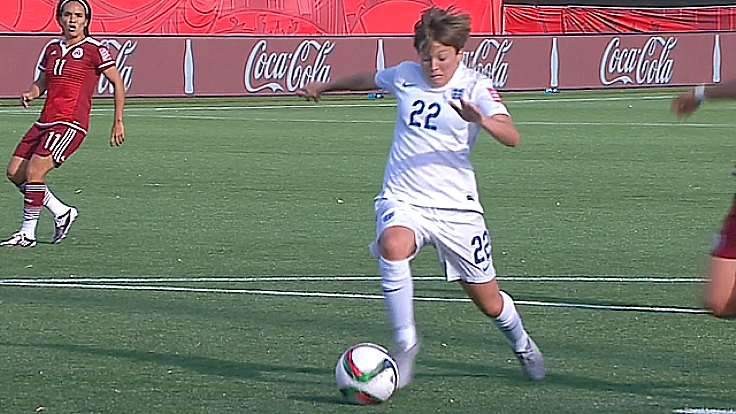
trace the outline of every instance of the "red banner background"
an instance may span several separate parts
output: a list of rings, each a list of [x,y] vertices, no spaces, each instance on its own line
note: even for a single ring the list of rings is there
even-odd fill
[[[562,6],[564,7],[505,5],[503,10],[504,22],[504,34],[519,34],[542,33],[548,34],[654,32],[712,31],[736,29],[736,7],[721,7],[638,9]]]
[[[90,29],[93,34],[116,34],[125,35],[148,34],[183,35],[343,35],[413,34],[413,27],[422,10],[434,5],[441,7],[455,6],[472,15],[472,33],[492,33],[494,26],[498,32],[501,26],[501,0],[253,0],[90,0],[93,12],[93,17]],[[0,33],[58,33],[59,29],[53,12],[58,0],[0,0]]]

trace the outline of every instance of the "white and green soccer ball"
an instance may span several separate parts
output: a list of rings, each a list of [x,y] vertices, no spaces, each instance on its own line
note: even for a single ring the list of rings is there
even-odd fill
[[[385,348],[375,344],[367,343],[361,343],[348,348],[341,356],[337,363],[335,373],[338,390],[353,404],[366,405],[378,404],[389,399],[396,389],[398,381],[398,371],[396,363]]]

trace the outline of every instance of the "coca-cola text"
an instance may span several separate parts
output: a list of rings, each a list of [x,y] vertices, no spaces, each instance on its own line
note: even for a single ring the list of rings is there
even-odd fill
[[[294,52],[268,52],[268,40],[260,40],[254,46],[246,62],[244,77],[244,84],[247,92],[254,93],[268,89],[272,92],[281,92],[285,91],[292,92],[304,87],[308,83],[314,81],[329,82],[331,66],[326,64],[326,58],[334,50],[335,44],[327,39],[321,43],[315,40],[304,40],[299,44]]]
[[[669,58],[670,52],[675,48],[677,41],[674,37],[664,38],[659,36],[649,37],[642,48],[620,48],[621,38],[615,37],[609,42],[603,54],[599,68],[600,82],[607,86],[615,83],[644,85],[649,84],[668,84],[673,76],[673,60]]]

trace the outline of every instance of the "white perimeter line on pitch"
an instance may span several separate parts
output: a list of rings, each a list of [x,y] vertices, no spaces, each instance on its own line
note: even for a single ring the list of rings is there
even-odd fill
[[[196,288],[165,286],[147,286],[99,284],[65,283],[45,283],[5,282],[4,285],[9,286],[43,288],[60,288],[133,291],[183,292],[194,293],[245,294],[254,295],[300,297],[319,298],[364,299],[381,300],[384,296],[378,295],[319,292],[304,292],[269,290],[226,289],[216,288]],[[574,308],[596,310],[629,311],[665,313],[703,314],[710,313],[701,309],[666,307],[627,306],[616,306],[581,304],[557,302],[525,301],[517,299],[516,304],[521,305],[549,307]],[[471,302],[468,298],[460,298],[414,297],[414,301],[435,302]]]
[[[151,113],[147,114],[130,114],[126,116],[135,117],[165,119],[215,120],[242,122],[241,118],[235,117],[194,114],[179,114],[165,115]],[[736,127],[734,124],[693,123],[677,122],[632,122],[626,123],[627,127],[672,127],[673,125],[683,127],[706,128],[732,128]],[[355,124],[368,123],[373,124],[377,123],[394,124],[396,120],[383,120],[367,119],[361,120],[319,119],[300,119],[290,118],[288,122],[301,123]],[[515,121],[517,125],[569,126],[620,126],[621,122],[556,122],[534,121]],[[284,123],[284,118],[255,118],[249,117],[248,122],[263,122]]]
[[[65,283],[69,284],[80,283],[215,283],[228,283],[235,282],[239,283],[270,282],[329,282],[352,281],[377,281],[381,278],[377,276],[300,276],[248,277],[167,277],[153,276],[149,277],[121,278],[108,277],[100,278],[88,278],[71,276],[67,278],[44,278],[28,279],[24,278],[8,279],[0,279],[0,285],[11,283]],[[652,277],[644,278],[573,276],[566,277],[562,276],[557,277],[547,276],[533,277],[515,276],[497,277],[498,281],[509,282],[563,282],[618,283],[703,283],[705,279],[695,278],[662,278]],[[416,281],[445,281],[445,277],[433,276],[418,276],[413,278]]]
[[[736,414],[736,411],[728,409],[727,410],[717,409],[700,408],[696,409],[691,408],[682,409],[674,410],[673,413],[680,414]]]
[[[371,102],[369,103],[349,103],[333,104],[329,103],[309,104],[279,105],[257,105],[243,106],[239,105],[223,106],[187,106],[185,103],[180,106],[173,106],[167,107],[163,106],[143,107],[129,106],[124,109],[126,113],[137,111],[169,111],[192,110],[238,110],[243,109],[247,110],[268,109],[309,108],[329,108],[352,107],[360,108],[365,107],[394,107],[396,103],[383,103]],[[533,98],[523,99],[517,99],[509,98],[503,100],[508,103],[552,103],[577,102],[619,101],[642,100],[651,100],[670,99],[675,95],[650,96],[629,96],[597,98],[579,98],[537,99]],[[28,114],[33,113],[33,109],[17,108],[1,108],[0,114]],[[112,108],[101,108],[97,107],[92,109],[92,113],[107,113],[112,111]]]

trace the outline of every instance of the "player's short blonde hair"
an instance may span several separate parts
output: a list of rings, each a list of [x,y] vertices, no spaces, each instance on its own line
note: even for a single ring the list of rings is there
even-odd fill
[[[435,41],[446,46],[452,46],[458,51],[464,48],[470,34],[470,17],[468,14],[459,12],[452,7],[445,9],[435,7],[431,7],[423,12],[420,19],[414,26],[414,46],[418,53],[426,52],[430,44]]]

